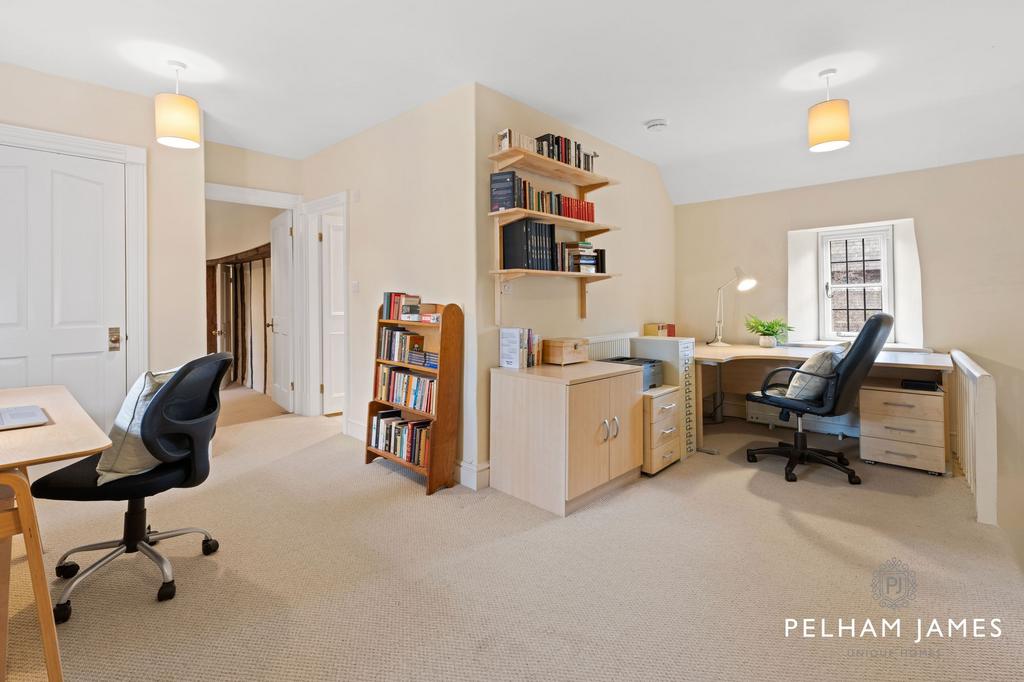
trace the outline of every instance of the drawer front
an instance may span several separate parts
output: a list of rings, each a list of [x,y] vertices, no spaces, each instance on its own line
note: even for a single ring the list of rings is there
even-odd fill
[[[860,392],[860,409],[862,413],[869,413],[883,415],[905,417],[942,422],[944,413],[944,398],[942,394],[928,395],[889,391],[869,390],[865,389]]]
[[[944,447],[944,423],[940,421],[932,421],[902,417],[880,415],[861,412],[861,435],[865,436],[940,447]]]
[[[660,447],[672,441],[681,438],[680,425],[676,412],[674,414],[659,420],[648,426],[648,438],[647,442],[652,450],[653,449]]]
[[[669,418],[678,420],[681,409],[679,390],[674,390],[649,401],[650,413],[647,417],[647,422],[650,424]]]
[[[680,445],[680,441],[677,437],[675,440],[668,442],[657,448],[651,449],[645,449],[645,458],[643,471],[647,473],[655,473],[672,463],[680,459],[682,453]]]
[[[945,451],[943,447],[924,445],[862,436],[860,440],[860,455],[861,459],[881,462],[941,473],[946,471]]]

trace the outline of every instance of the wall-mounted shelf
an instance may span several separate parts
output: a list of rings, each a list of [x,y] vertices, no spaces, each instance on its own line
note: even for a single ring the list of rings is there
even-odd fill
[[[489,217],[497,219],[497,224],[502,226],[521,219],[532,219],[555,225],[559,228],[576,232],[584,240],[609,232],[619,230],[619,227],[570,218],[540,211],[520,208],[515,208],[488,213]]]
[[[522,148],[512,148],[491,154],[488,158],[495,162],[495,169],[499,171],[511,168],[527,171],[572,184],[579,188],[581,199],[588,192],[616,183],[612,179],[581,169]]]
[[[505,282],[510,281],[524,277],[552,277],[565,278],[579,280],[583,283],[590,283],[604,280],[619,276],[618,274],[600,273],[590,273],[555,271],[534,270],[528,269],[505,269],[503,270],[492,270],[491,274],[499,277],[500,281]]]

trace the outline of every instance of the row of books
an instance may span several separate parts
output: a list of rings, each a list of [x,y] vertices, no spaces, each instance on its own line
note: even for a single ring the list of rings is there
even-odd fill
[[[566,137],[556,135],[552,133],[547,133],[535,138],[507,128],[496,134],[496,143],[497,151],[502,151],[513,148],[527,149],[541,155],[587,171],[594,172],[595,162],[599,155],[595,152],[587,152],[583,150],[582,144]]]
[[[434,410],[436,380],[432,378],[418,375],[406,370],[388,366],[379,366],[376,390],[376,399],[412,408],[421,412],[433,414]]]
[[[370,444],[374,448],[391,453],[410,463],[421,466],[426,464],[429,451],[431,421],[410,421],[403,418],[400,410],[383,410],[372,417]]]
[[[428,368],[438,369],[439,357],[439,353],[428,351],[424,351],[414,350],[409,352],[406,362],[409,364],[422,366]]]
[[[422,356],[424,348],[424,337],[420,334],[401,327],[392,327],[384,326],[380,331],[377,357],[381,359],[414,364],[424,364],[422,363],[411,363],[410,359],[411,353],[418,353],[417,357]]]
[[[438,323],[441,318],[441,306],[434,304],[425,304],[421,302],[420,296],[408,294],[401,292],[385,292],[383,300],[383,318],[389,320]]]
[[[532,183],[519,176],[515,171],[502,171],[490,175],[490,188],[491,212],[519,208],[523,208],[590,222],[595,220],[594,203],[585,200],[535,188]]]
[[[503,328],[499,331],[499,366],[506,368],[519,369],[533,367],[540,364],[541,358],[542,339],[529,328]]]
[[[502,269],[524,269],[567,272],[606,273],[605,249],[595,249],[590,241],[570,242],[560,242],[556,240],[555,225],[528,219],[524,219],[502,226]]]

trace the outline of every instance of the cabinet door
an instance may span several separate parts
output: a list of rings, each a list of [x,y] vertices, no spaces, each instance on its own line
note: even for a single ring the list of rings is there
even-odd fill
[[[609,462],[609,478],[614,478],[641,465],[643,460],[643,435],[642,378],[640,372],[611,378],[607,382],[609,386],[609,417],[612,421],[612,437],[609,442],[610,447]]]
[[[567,482],[566,499],[572,499],[608,481],[609,477],[609,439],[611,431],[609,420],[609,380],[601,380],[572,385],[568,389],[568,429]]]

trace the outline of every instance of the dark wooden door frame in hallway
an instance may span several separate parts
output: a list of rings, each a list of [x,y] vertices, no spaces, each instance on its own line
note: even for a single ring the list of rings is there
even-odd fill
[[[232,269],[236,282],[244,282],[244,268],[248,264],[251,272],[251,264],[255,261],[260,261],[263,267],[264,276],[262,285],[263,295],[263,319],[266,320],[266,262],[271,259],[271,244],[267,243],[260,246],[233,254],[206,261],[207,273],[206,281],[207,289],[207,352],[216,352],[219,332],[217,314],[217,266],[224,266]],[[243,333],[232,334],[232,346],[230,350],[235,358],[231,372],[231,381],[240,381],[245,378],[247,366],[247,347]],[[247,295],[243,286],[235,286],[232,292],[234,301],[231,323],[232,328],[245,332],[246,321],[245,316]],[[268,365],[267,342],[267,330],[265,324],[262,330],[263,338],[263,371],[264,383],[263,392],[266,392],[266,381]]]

